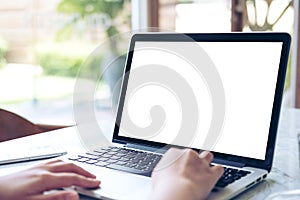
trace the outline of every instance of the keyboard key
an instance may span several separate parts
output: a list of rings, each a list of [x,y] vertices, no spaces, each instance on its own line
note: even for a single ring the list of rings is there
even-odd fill
[[[82,157],[76,160],[80,162],[85,162],[89,160],[90,160],[90,159]]]
[[[76,161],[83,162],[97,166],[110,168],[122,171],[126,171],[132,173],[150,176],[152,171],[163,155],[157,155],[157,154],[130,149],[115,147],[103,147],[105,148],[98,149],[79,156],[70,158]]]
[[[104,152],[102,153],[95,151],[91,151],[93,152],[88,152],[85,154],[97,156],[101,156]]]
[[[248,171],[241,170],[237,172],[238,175],[245,176],[251,172]]]
[[[97,159],[100,157],[98,156],[86,154],[84,155],[79,155],[79,157],[82,157],[90,159]]]
[[[94,152],[101,153],[101,154],[106,153],[108,152],[105,150],[100,149],[98,150],[94,150]]]
[[[125,165],[127,163],[123,161],[119,161],[114,164],[119,165]]]
[[[97,160],[89,160],[84,163],[93,164],[98,162],[98,160]]]
[[[124,153],[119,152],[116,154],[114,155],[117,156],[122,157],[127,155]]]
[[[98,158],[98,161],[105,161],[109,160],[109,158],[103,157],[102,158]]]
[[[104,154],[100,157],[110,158],[111,156],[112,155],[106,154]]]
[[[114,151],[110,152],[105,153],[109,155],[114,155],[118,153]]]
[[[96,163],[94,163],[94,165],[102,167],[104,167],[108,165],[108,163],[100,161]]]
[[[116,152],[120,150],[120,148],[116,147],[112,147],[108,150],[111,151],[116,151]]]
[[[80,158],[78,155],[74,155],[76,156],[73,156],[67,159],[71,160],[76,161]]]
[[[113,163],[117,162],[117,160],[111,159],[110,159],[105,162],[109,163]]]
[[[111,150],[113,148],[109,146],[107,147],[102,147],[102,148],[98,150],[94,150],[97,151],[106,151],[107,152]]]
[[[222,176],[218,181],[216,185],[216,187],[221,187],[221,188],[225,187],[229,184],[233,183],[234,181],[238,180],[242,177],[247,175],[247,174],[251,173],[251,172],[243,170],[237,170],[239,169],[225,167],[224,170],[224,172]]]
[[[134,163],[127,163],[125,166],[131,168],[133,168],[138,164]]]
[[[123,157],[122,157],[118,160],[121,161],[125,161],[125,162],[130,160],[130,159]]]
[[[111,156],[110,159],[112,159],[119,160],[121,157],[114,155],[115,156]]]

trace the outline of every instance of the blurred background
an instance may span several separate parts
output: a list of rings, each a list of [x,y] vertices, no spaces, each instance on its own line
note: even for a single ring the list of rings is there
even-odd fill
[[[297,73],[300,73],[299,57],[297,49],[298,37],[299,0],[144,0],[53,0],[49,1],[41,0],[11,0],[9,1],[0,1],[0,107],[17,113],[37,123],[68,124],[74,124],[73,111],[73,102],[74,84],[78,78],[78,73],[90,55],[98,46],[96,62],[92,66],[84,69],[88,77],[100,72],[106,62],[108,55],[117,55],[126,50],[130,38],[109,39],[119,34],[130,31],[154,27],[164,30],[180,32],[208,32],[255,31],[281,31],[291,33],[293,41],[286,80],[283,107],[300,107],[300,85],[297,81]],[[96,93],[97,105],[95,109],[103,110],[110,107],[111,97],[115,84],[114,80],[120,73],[106,71],[112,74],[112,78],[101,78],[101,84]],[[117,63],[117,68],[121,73],[124,66],[124,59]],[[107,115],[101,115],[100,120],[105,119]]]

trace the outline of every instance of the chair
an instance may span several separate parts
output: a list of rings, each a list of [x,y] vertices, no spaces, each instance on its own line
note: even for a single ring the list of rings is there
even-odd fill
[[[2,109],[0,109],[0,142],[22,137],[36,134],[49,131],[67,127],[69,126],[50,125],[44,124],[36,124],[16,114],[6,110]]]

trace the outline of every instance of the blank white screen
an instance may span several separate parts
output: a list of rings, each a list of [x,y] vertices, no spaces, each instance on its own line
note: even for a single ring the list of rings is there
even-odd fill
[[[282,42],[199,42],[198,45],[206,52],[213,62],[222,80],[225,94],[226,104],[225,118],[222,131],[214,147],[208,150],[258,159],[264,159],[265,155],[270,123],[281,52]],[[195,72],[194,68],[185,60],[181,57],[168,52],[147,47],[155,46],[155,42],[136,42],[135,49],[132,60],[131,70],[133,70],[146,65],[157,64],[173,69],[185,78],[193,90],[197,99],[199,112],[199,119],[201,119],[195,136],[189,147],[202,149],[203,141],[207,134],[213,115],[213,107],[210,92],[206,83],[205,78]],[[130,118],[136,125],[142,127],[152,122],[148,116],[151,106],[160,104],[165,110],[167,119],[162,131],[158,134],[145,140],[164,143],[172,143],[180,127],[182,107],[181,108],[175,95],[164,87],[150,84],[132,94],[127,94],[125,100],[128,101],[128,110]],[[129,135],[122,130],[124,120],[122,120],[120,127],[120,136],[132,137],[140,139],[146,139],[136,133]],[[128,86],[130,86],[132,77],[129,77]],[[174,42],[180,46],[183,42]],[[179,142],[174,145],[181,145]]]

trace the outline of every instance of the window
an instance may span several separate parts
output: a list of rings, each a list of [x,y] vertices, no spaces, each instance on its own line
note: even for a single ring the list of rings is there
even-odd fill
[[[156,11],[151,8],[149,9],[152,10],[150,18],[156,20],[155,25],[161,30],[168,30],[180,32],[219,32],[242,31],[280,31],[287,32],[293,35],[294,17],[294,5],[292,0],[209,0],[156,0],[158,5]],[[292,63],[290,60],[286,79],[284,104],[287,106],[293,106],[295,100],[291,94],[295,92],[295,88],[290,86],[295,84],[295,79],[291,80]],[[298,99],[300,99],[300,91],[299,95]]]
[[[66,118],[68,123],[73,120],[72,113],[72,101],[74,89],[74,85],[77,80],[78,73],[89,56],[94,49],[103,43],[108,44],[108,38],[120,32],[125,32],[130,30],[131,9],[131,0],[109,1],[95,1],[87,0],[83,1],[65,0],[54,0],[50,1],[38,0],[11,0],[11,1],[0,1],[0,88],[2,95],[0,101],[1,107],[18,113],[26,117],[35,121],[44,122],[43,116],[48,124],[51,120],[63,122]],[[101,51],[97,61],[97,67],[101,68],[101,64],[104,59],[104,53],[119,48],[112,44]],[[85,75],[100,72],[90,68],[85,70]],[[100,94],[96,97],[101,98],[106,94]]]
[[[50,1],[38,0],[11,0],[0,2],[0,88],[2,95],[0,99],[1,107],[14,111],[39,122],[49,122],[49,118],[55,121],[73,121],[72,113],[74,86],[78,79],[78,75],[83,63],[89,61],[90,56],[97,46],[102,46],[94,68],[86,68],[82,76],[90,76],[100,74],[101,65],[105,62],[104,52],[109,49],[114,48],[117,44],[109,42],[108,38],[119,32],[125,32],[142,28],[155,27],[165,31],[190,32],[219,32],[264,30],[271,31],[285,31],[293,34],[294,10],[292,0],[184,0],[139,0],[99,1],[87,0],[83,1],[65,0],[54,0]],[[109,84],[104,84],[101,88],[97,88],[96,97],[100,108],[107,107],[109,103],[105,103],[113,91]],[[288,94],[292,85],[290,80],[291,68],[290,63],[287,77],[286,92]],[[124,43],[117,48],[127,49],[129,39],[124,37]]]

